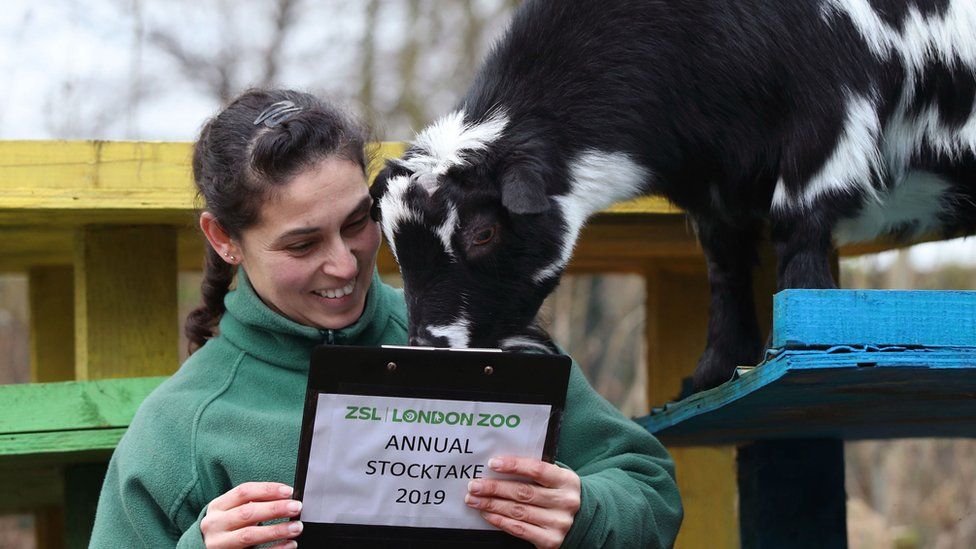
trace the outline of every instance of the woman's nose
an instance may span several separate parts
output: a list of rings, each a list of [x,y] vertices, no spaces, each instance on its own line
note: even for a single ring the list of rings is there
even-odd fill
[[[357,258],[345,244],[340,242],[334,245],[322,265],[323,272],[329,276],[346,280],[353,278],[357,275],[358,271]]]

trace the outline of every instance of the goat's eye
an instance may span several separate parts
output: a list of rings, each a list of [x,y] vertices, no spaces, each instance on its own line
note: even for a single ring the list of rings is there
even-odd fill
[[[495,227],[490,227],[479,231],[474,235],[473,240],[473,245],[483,245],[488,243],[494,238],[495,234]]]

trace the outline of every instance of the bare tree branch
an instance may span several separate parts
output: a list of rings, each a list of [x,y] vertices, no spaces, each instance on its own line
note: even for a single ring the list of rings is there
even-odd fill
[[[364,31],[361,44],[360,65],[360,83],[358,93],[358,102],[365,107],[364,117],[369,127],[375,127],[375,108],[374,86],[376,54],[375,31],[378,19],[379,9],[379,0],[369,0],[365,10],[365,18]]]
[[[261,82],[263,86],[270,86],[276,79],[281,65],[280,61],[283,51],[282,46],[292,27],[295,20],[294,14],[296,2],[292,0],[277,0],[274,18],[273,34],[270,42],[264,50],[264,67]]]

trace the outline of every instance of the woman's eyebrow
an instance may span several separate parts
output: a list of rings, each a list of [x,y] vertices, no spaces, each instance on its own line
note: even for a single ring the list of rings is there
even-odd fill
[[[305,227],[290,230],[280,235],[274,240],[275,244],[280,244],[289,239],[299,236],[303,236],[319,232],[319,228],[315,227]],[[347,218],[355,217],[360,214],[365,214],[368,210],[372,203],[372,198],[366,195],[357,205]]]
[[[368,211],[372,203],[372,198],[368,195],[363,198],[352,212],[347,218],[355,217]]]
[[[275,244],[280,243],[293,237],[302,236],[319,232],[319,229],[315,227],[307,227],[301,228],[293,229],[284,233],[280,235],[275,239]]]

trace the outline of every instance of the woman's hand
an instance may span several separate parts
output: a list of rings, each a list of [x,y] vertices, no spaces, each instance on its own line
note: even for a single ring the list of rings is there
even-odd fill
[[[288,518],[298,515],[301,510],[301,502],[291,500],[292,488],[283,484],[271,482],[248,482],[239,485],[211,501],[200,526],[206,547],[210,549],[241,549],[278,540],[283,540],[273,548],[297,548],[297,543],[290,540],[301,533],[303,524],[298,521],[293,521],[261,526],[257,523],[282,518]]]
[[[579,476],[572,471],[537,459],[504,456],[491,459],[488,467],[497,472],[527,477],[535,483],[485,478],[470,481],[465,499],[469,506],[479,510],[487,522],[515,536],[526,540],[541,548],[552,548],[560,546],[573,523],[575,515],[580,506],[581,484]]]

